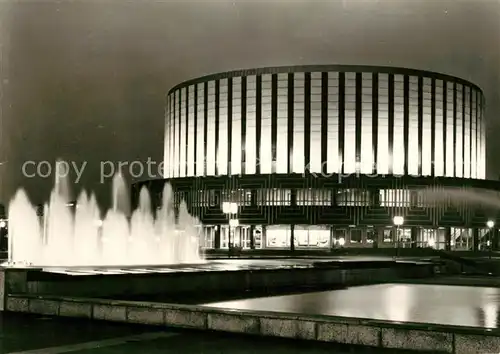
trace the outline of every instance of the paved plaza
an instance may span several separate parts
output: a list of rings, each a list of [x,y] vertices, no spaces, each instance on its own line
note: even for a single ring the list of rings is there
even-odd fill
[[[276,354],[303,353],[404,353],[404,351],[335,345],[331,343],[313,342],[200,331],[196,331],[64,318],[10,313],[0,313],[1,334],[0,339],[0,354],[38,354],[74,353],[78,354],[159,353],[242,353]],[[186,302],[233,309],[251,309],[368,318],[384,320],[456,324],[447,317],[460,317],[460,324],[475,327],[498,328],[500,294],[496,278],[459,276],[412,280],[409,284],[399,283],[352,287],[341,290],[313,292],[277,296],[248,294],[246,299],[211,300],[205,293],[200,299],[192,299]],[[73,275],[105,274],[107,270],[114,273],[183,272],[235,270],[258,268],[274,269],[285,268],[305,268],[317,266],[317,262],[340,261],[387,261],[386,257],[337,257],[320,260],[308,259],[214,260],[202,265],[161,267],[116,267],[107,269],[87,267],[68,270]],[[65,272],[52,267],[49,271]],[[398,262],[415,261],[400,258]],[[144,300],[153,301],[166,300],[149,298]],[[430,298],[435,300],[431,303],[426,302]],[[475,287],[465,288],[468,284]]]

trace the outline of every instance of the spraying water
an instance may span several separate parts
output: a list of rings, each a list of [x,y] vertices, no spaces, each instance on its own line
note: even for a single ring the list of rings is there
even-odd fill
[[[9,265],[50,266],[117,266],[140,265],[162,265],[184,263],[199,263],[203,261],[199,251],[199,221],[190,215],[185,204],[181,204],[176,217],[174,208],[172,187],[167,183],[164,188],[162,208],[155,214],[151,206],[151,198],[149,192],[145,187],[140,191],[139,206],[130,216],[130,206],[126,182],[120,173],[113,178],[113,205],[102,220],[95,195],[82,191],[78,198],[74,212],[68,205],[70,195],[68,180],[58,178],[42,217],[38,216],[25,191],[21,189],[17,191],[9,206]]]
[[[426,202],[432,204],[440,204],[444,203],[459,204],[463,204],[464,201],[471,205],[480,206],[496,210],[500,209],[500,195],[496,192],[490,190],[474,188],[465,189],[454,187],[440,187],[436,188],[428,188],[421,190],[421,195]]]

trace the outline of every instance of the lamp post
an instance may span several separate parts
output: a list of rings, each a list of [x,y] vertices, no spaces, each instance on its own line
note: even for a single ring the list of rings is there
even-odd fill
[[[496,223],[492,220],[488,220],[486,223],[487,228],[488,226],[489,232],[489,241],[488,239],[489,247],[489,257],[491,260],[492,254],[492,249],[493,245],[492,234],[494,229],[493,228],[495,224]]]
[[[397,248],[396,257],[398,257],[400,252],[400,225],[401,227],[404,223],[404,217],[402,216],[394,216],[393,218],[393,222],[396,227]]]
[[[237,215],[238,209],[238,204],[233,202],[223,202],[222,205],[222,209],[223,213],[227,215],[229,220],[228,244],[228,249],[230,253],[231,249],[231,233],[235,227],[236,228],[239,224],[239,223],[238,219],[232,217]]]
[[[342,248],[345,244],[345,238],[341,237],[341,238],[337,240],[339,241],[337,241],[340,247]]]

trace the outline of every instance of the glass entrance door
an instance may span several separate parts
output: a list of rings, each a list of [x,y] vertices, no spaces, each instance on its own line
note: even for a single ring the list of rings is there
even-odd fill
[[[235,247],[240,247],[246,249],[250,248],[250,243],[251,245],[250,238],[251,240],[250,226],[244,225],[240,225],[232,229],[231,240],[231,241]]]
[[[362,243],[363,230],[362,229],[352,228],[351,230],[350,228],[349,243],[349,244],[354,245],[361,245]]]
[[[231,227],[227,225],[221,225],[221,248],[228,248],[230,243],[235,247],[250,248],[251,242],[251,237],[250,226],[246,225],[240,225],[236,227]]]
[[[220,228],[221,233],[220,236],[220,248],[222,249],[226,249],[229,247],[230,237],[229,233],[230,231],[230,227],[227,225],[221,225]],[[231,242],[233,242],[233,238],[231,236]]]
[[[240,246],[245,249],[249,249],[251,246],[251,236],[252,238],[250,226],[249,226],[244,225],[239,227],[240,229]]]
[[[203,228],[203,231],[202,238],[200,241],[201,248],[210,249],[215,247],[215,230],[217,226],[208,225]]]

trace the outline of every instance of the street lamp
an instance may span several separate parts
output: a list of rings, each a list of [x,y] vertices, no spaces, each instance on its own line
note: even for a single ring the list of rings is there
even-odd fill
[[[402,216],[394,216],[393,218],[393,222],[397,229],[396,235],[397,241],[397,250],[396,257],[398,257],[400,252],[400,236],[399,238],[400,230],[400,225],[401,227],[404,223],[404,217]]]
[[[400,226],[404,224],[404,217],[402,216],[394,216],[393,221],[395,225],[399,227]]]
[[[491,260],[491,256],[493,244],[492,236],[493,230],[494,225],[495,227],[495,222],[492,220],[488,220],[486,223],[486,225],[489,229],[489,238],[488,242],[489,252],[489,257]]]
[[[229,222],[230,227],[234,228],[239,226],[239,220],[237,219],[231,219]]]
[[[238,204],[233,202],[223,202],[222,205],[222,209],[224,214],[237,214],[238,208]]]

